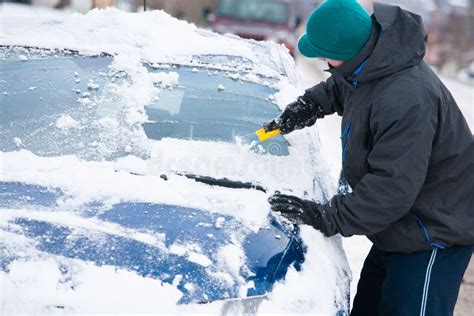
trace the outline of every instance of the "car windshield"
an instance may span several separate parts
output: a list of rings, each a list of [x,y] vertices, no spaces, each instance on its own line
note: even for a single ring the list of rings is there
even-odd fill
[[[275,23],[288,23],[288,4],[280,1],[270,0],[241,0],[237,1],[231,0],[219,0],[217,6],[217,12],[219,16],[224,16],[247,20],[251,20]]]
[[[118,71],[112,56],[83,56],[76,53],[4,47],[0,49],[0,67],[2,74],[0,81],[0,111],[1,151],[11,151],[23,148],[44,156],[53,156],[70,154],[92,160],[112,159],[129,154],[147,156],[144,142],[166,138],[227,142],[234,142],[237,136],[251,135],[265,122],[279,114],[279,110],[268,98],[277,91],[266,85],[240,80],[242,74],[213,69],[166,65],[147,65],[128,71]],[[280,136],[258,146],[259,153],[288,155],[287,142]],[[276,143],[278,144],[279,152],[266,150]],[[150,93],[153,88],[157,94]]]

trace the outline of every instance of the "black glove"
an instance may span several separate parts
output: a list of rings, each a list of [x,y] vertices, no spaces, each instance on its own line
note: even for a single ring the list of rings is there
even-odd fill
[[[294,224],[307,224],[322,232],[324,235],[328,236],[327,230],[323,218],[323,216],[320,210],[321,205],[315,202],[308,200],[304,200],[294,196],[285,195],[278,193],[274,193],[268,200],[271,205],[272,211],[280,212],[282,216],[286,218]]]
[[[282,134],[287,134],[297,129],[301,129],[307,126],[310,126],[314,124],[318,118],[324,117],[323,111],[320,105],[314,99],[309,97],[306,94],[299,97],[295,102],[288,104],[280,116],[265,124],[263,126],[266,132],[268,132],[279,128]]]

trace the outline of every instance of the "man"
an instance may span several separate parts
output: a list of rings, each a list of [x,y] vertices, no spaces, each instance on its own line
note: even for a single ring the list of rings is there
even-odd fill
[[[328,62],[332,76],[328,80],[309,89],[293,103],[289,104],[279,117],[263,126],[268,131],[278,128],[285,134],[314,124],[316,120],[334,113],[342,115],[342,148],[343,176],[353,190],[348,194],[334,196],[326,205],[278,193],[268,199],[273,209],[297,224],[309,224],[329,237],[338,233],[343,236],[366,235],[374,244],[364,263],[351,315],[452,315],[462,278],[472,254],[474,241],[474,141],[466,121],[448,90],[423,60],[426,36],[420,16],[393,6],[375,4],[372,18],[355,0],[327,0],[314,11],[307,22],[306,34],[300,39],[298,46],[301,53],[308,58],[322,58]]]

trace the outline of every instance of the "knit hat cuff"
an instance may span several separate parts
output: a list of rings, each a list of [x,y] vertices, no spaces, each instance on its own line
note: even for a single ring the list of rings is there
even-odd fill
[[[356,51],[348,53],[341,53],[331,52],[318,47],[311,42],[307,35],[308,34],[303,34],[300,38],[298,42],[298,49],[303,56],[310,58],[316,58],[320,57],[335,60],[342,61],[346,61],[357,55],[360,51]]]

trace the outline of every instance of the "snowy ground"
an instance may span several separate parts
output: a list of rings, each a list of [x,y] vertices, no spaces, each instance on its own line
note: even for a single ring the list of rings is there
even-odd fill
[[[329,163],[331,167],[331,175],[333,181],[337,181],[341,167],[341,150],[339,137],[341,118],[335,115],[320,120],[316,123],[319,133],[325,158]],[[371,243],[365,236],[355,236],[343,239],[344,248],[352,270],[351,301],[353,300],[360,274],[361,269],[366,256],[371,247]],[[472,132],[474,129],[474,90],[472,85],[465,84],[453,79],[441,77],[442,81],[446,85],[453,95],[464,114]],[[317,60],[313,60],[307,59],[301,56],[297,56],[296,60],[298,69],[302,78],[304,87],[308,88],[318,83],[328,77],[328,74],[322,70],[327,68],[325,64]]]

